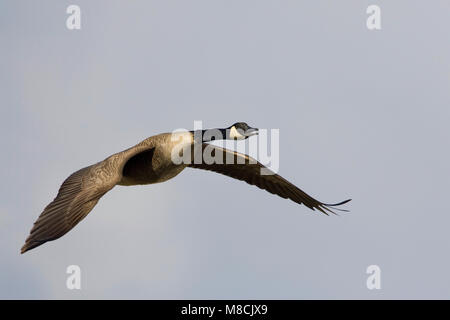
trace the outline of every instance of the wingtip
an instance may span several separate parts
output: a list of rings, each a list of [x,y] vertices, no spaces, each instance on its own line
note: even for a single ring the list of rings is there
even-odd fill
[[[39,246],[45,242],[36,242],[32,241],[32,242],[27,241],[22,247],[20,251],[21,254],[23,254],[28,251],[38,246]]]
[[[332,213],[335,215],[339,216],[340,215],[333,210],[336,210],[342,212],[349,212],[349,210],[337,208],[336,207],[347,203],[353,199],[348,199],[338,203],[330,204],[322,203],[323,208]],[[321,210],[321,211],[325,213],[325,212]]]
[[[26,252],[31,249],[28,242],[27,242],[21,247],[20,252],[20,254],[24,254]]]
[[[332,204],[324,204],[324,205],[333,207],[336,206],[342,205],[347,203],[351,201],[353,199],[349,199],[342,201],[338,203]]]

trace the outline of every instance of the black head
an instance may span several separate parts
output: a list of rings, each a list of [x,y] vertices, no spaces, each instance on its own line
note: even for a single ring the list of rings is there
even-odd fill
[[[251,136],[254,135],[258,134],[258,130],[259,129],[250,127],[247,123],[243,122],[236,122],[236,123],[229,127],[228,130],[229,133],[228,138],[231,139],[235,139],[239,140],[246,139]]]
[[[243,122],[237,122],[235,123],[231,126],[228,128],[231,129],[233,127],[237,128],[235,129],[240,129],[245,132],[246,130],[250,128],[250,127],[247,123]]]

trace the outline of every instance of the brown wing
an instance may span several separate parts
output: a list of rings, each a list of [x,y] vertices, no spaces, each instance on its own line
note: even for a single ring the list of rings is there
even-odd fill
[[[325,204],[313,198],[285,179],[269,170],[268,168],[247,155],[208,144],[204,143],[202,149],[209,148],[203,153],[210,156],[217,161],[207,160],[203,156],[201,163],[196,164],[194,160],[190,167],[195,168],[213,171],[240,180],[244,181],[286,199],[290,199],[299,204],[303,204],[312,210],[316,209],[328,215],[328,212],[335,213],[329,208],[340,205],[352,200],[350,199],[334,204]],[[261,174],[261,169],[267,170],[266,173],[270,172],[273,174]],[[332,208],[341,211],[347,210]]]
[[[70,230],[84,218],[92,209],[101,197],[115,185],[104,171],[103,166],[99,164],[84,168],[70,175],[62,184],[56,197],[44,210],[35,222],[25,243],[21,249],[21,254],[40,245],[48,241],[54,240],[62,236]]]

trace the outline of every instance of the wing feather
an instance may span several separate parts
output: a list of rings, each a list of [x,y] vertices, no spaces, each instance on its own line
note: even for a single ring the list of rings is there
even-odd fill
[[[222,161],[217,161],[209,165],[203,161],[196,164],[193,160],[189,167],[212,171],[243,181],[286,199],[290,199],[298,204],[302,204],[313,210],[318,210],[324,214],[335,213],[331,208],[348,202],[350,199],[334,204],[326,204],[315,199],[279,175],[272,172],[274,174],[264,175],[261,174],[261,169],[270,170],[266,167],[252,158],[244,154],[214,146],[212,152],[209,148],[208,151],[214,159],[222,159]],[[211,144],[203,143],[203,151],[208,145],[211,149]],[[233,159],[232,163],[226,161],[228,157]],[[344,211],[343,209],[333,208],[337,210]]]
[[[48,205],[45,208],[34,224],[27,239],[21,250],[21,254],[48,241],[54,240],[64,235],[79,223],[93,208],[101,197],[116,184],[108,176],[104,174],[103,165],[100,163],[95,165],[84,168],[75,172],[66,179],[61,186],[55,199]]]

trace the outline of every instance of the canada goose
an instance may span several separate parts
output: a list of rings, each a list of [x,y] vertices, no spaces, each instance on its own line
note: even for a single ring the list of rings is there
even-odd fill
[[[288,198],[299,204],[303,204],[312,210],[316,209],[326,214],[334,212],[329,208],[349,202],[351,199],[334,204],[326,204],[316,200],[277,174],[261,175],[261,169],[270,170],[247,155],[215,146],[204,142],[212,141],[214,137],[206,138],[208,130],[203,130],[198,141],[198,132],[191,131],[179,134],[178,139],[174,138],[176,133],[164,133],[153,136],[128,149],[110,156],[102,161],[79,170],[72,174],[63,182],[55,199],[47,205],[34,224],[21,250],[22,253],[62,236],[70,230],[90,212],[102,196],[116,185],[127,185],[152,184],[166,181],[174,177],[187,167],[214,171],[246,182],[286,199]],[[210,164],[205,161],[191,161],[187,163],[173,163],[173,150],[181,146],[188,147],[200,146],[201,153],[208,147],[212,155],[221,160]],[[238,122],[225,129],[216,129],[221,135],[222,139],[246,139],[258,133],[258,129],[249,127],[246,123]],[[228,161],[231,156],[233,161]]]

